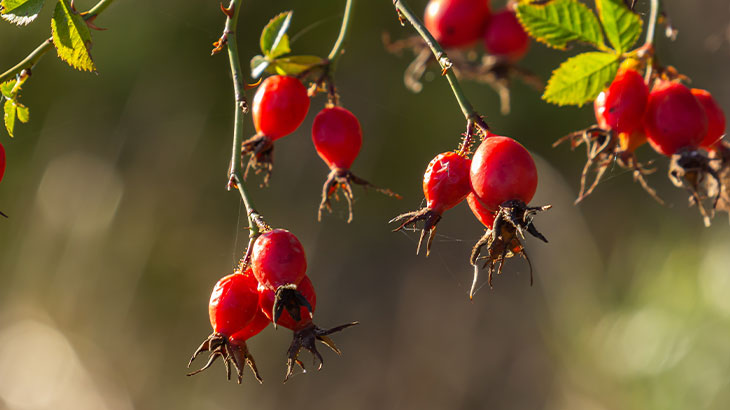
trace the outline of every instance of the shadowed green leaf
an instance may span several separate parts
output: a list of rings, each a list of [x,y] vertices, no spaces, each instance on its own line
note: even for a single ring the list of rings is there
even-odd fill
[[[35,20],[42,8],[45,0],[2,0],[0,3],[2,10],[1,14],[2,18],[16,25],[26,25]]]
[[[531,4],[524,2],[519,3],[516,10],[518,18],[527,32],[537,40],[555,48],[564,49],[570,41],[578,41],[590,44],[599,49],[605,49],[604,38],[599,21],[593,12],[586,6],[576,0],[555,0],[543,5]]]
[[[270,62],[268,59],[261,55],[257,55],[252,58],[250,63],[251,71],[252,78],[255,79],[261,76],[261,75],[266,69],[269,66]]]
[[[261,49],[265,56],[272,59],[290,52],[288,35],[286,33],[290,25],[293,13],[292,11],[281,13],[270,20],[264,28],[261,35],[260,42]]]
[[[581,105],[594,99],[599,94],[606,84],[614,78],[619,64],[619,57],[613,53],[593,52],[587,52],[571,58],[562,63],[560,67],[553,72],[542,97],[545,101],[559,105]]]
[[[13,89],[16,83],[15,79],[4,83],[0,84],[0,93],[5,97],[9,99],[13,98]]]
[[[642,19],[636,14],[630,10],[622,0],[595,0],[599,15],[608,39],[618,53],[623,53],[630,50],[632,46],[637,42],[642,30]]]
[[[52,20],[52,35],[53,43],[57,51],[60,58],[74,68],[85,71],[95,71],[95,66],[89,52],[89,48],[91,44],[91,36],[88,27],[83,19],[78,13],[71,9],[70,4],[68,0],[59,0],[56,6]]]
[[[299,56],[285,57],[274,60],[273,67],[276,73],[282,75],[296,75],[320,65],[323,63],[323,59],[317,56],[305,55]]]

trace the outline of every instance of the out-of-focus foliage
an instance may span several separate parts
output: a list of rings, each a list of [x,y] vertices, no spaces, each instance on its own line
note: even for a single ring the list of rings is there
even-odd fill
[[[666,162],[646,148],[638,152],[660,168],[650,181],[672,206],[660,207],[624,172],[613,171],[588,199],[574,207],[581,156],[551,145],[556,138],[593,123],[592,109],[562,108],[542,102],[539,93],[515,81],[512,115],[500,117],[497,96],[486,87],[466,82],[465,92],[496,133],[515,137],[538,157],[540,184],[534,203],[554,205],[538,222],[550,244],[527,241],[536,281],[530,289],[527,264],[514,259],[494,281],[495,289],[482,288],[469,303],[469,249],[484,231],[464,204],[444,215],[430,258],[414,256],[416,233],[392,234],[386,220],[421,203],[421,175],[433,154],[457,147],[464,120],[445,81],[434,71],[419,95],[404,90],[402,74],[411,57],[395,58],[383,49],[380,32],[406,38],[413,30],[400,27],[390,1],[356,1],[352,31],[336,77],[342,104],[358,116],[364,131],[363,149],[352,172],[404,195],[402,202],[359,190],[353,224],[346,224],[347,208],[341,202],[334,215],[316,223],[322,178],[329,172],[311,147],[311,121],[327,97],[313,99],[309,117],[298,131],[276,143],[276,169],[269,188],[260,189],[255,178],[250,182],[253,199],[270,224],[295,232],[308,252],[309,274],[318,292],[317,322],[324,327],[355,319],[362,324],[338,336],[342,357],[324,351],[325,367],[282,383],[290,331],[267,329],[248,344],[265,381],[261,386],[247,373],[242,386],[226,381],[222,365],[194,378],[185,378],[187,358],[209,332],[207,304],[214,283],[233,269],[248,241],[239,196],[225,191],[232,132],[233,98],[226,55],[209,56],[212,43],[219,38],[224,19],[216,2],[151,2],[116,1],[95,23],[110,30],[94,34],[94,58],[99,76],[74,70],[48,54],[23,88],[23,103],[33,106],[33,122],[17,128],[14,140],[0,133],[9,164],[0,188],[0,210],[11,217],[0,221],[0,409],[253,409],[308,408],[519,409],[722,410],[730,407],[730,229],[722,217],[708,230],[665,176]],[[730,8],[725,0],[694,2],[667,0],[664,6],[681,34],[675,43],[659,40],[657,55],[691,77],[695,86],[711,90],[723,109],[730,109],[728,81]],[[344,1],[244,2],[238,36],[243,63],[259,52],[259,34],[272,15],[292,8],[296,15],[288,32],[291,48],[306,55],[326,55],[338,32]],[[48,27],[37,23],[21,29],[6,23],[0,25],[0,69],[16,64],[48,36]],[[545,78],[567,55],[537,44],[523,63]],[[75,1],[77,10],[86,10],[94,1]],[[38,19],[50,19],[54,9],[45,7]],[[425,7],[425,1],[409,1],[414,8]],[[255,133],[247,117],[247,134]]]

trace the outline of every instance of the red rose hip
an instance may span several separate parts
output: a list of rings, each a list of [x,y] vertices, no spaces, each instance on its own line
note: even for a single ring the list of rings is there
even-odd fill
[[[260,235],[254,243],[251,255],[251,264],[255,278],[264,287],[275,290],[281,286],[292,284],[296,285],[304,278],[307,266],[305,251],[296,236],[284,229],[274,229]]]
[[[690,90],[703,107],[708,120],[708,130],[704,138],[700,143],[700,146],[704,148],[710,148],[721,140],[722,136],[725,134],[726,122],[725,114],[716,101],[708,91],[694,88]]]
[[[521,59],[528,51],[530,43],[530,39],[517,18],[514,11],[507,8],[494,14],[489,18],[484,35],[484,44],[487,51],[494,55],[503,57],[510,61],[514,62]]]
[[[265,79],[258,88],[253,99],[252,108],[252,115],[257,132],[264,135],[273,141],[289,134],[298,128],[306,116],[310,102],[306,89],[299,79],[289,76],[274,75]]]
[[[631,133],[641,128],[644,114],[646,109],[649,93],[643,77],[636,71],[630,68],[620,69],[613,81],[607,89],[601,92],[594,102],[595,119],[602,128],[620,133]]]
[[[488,0],[431,0],[426,7],[424,21],[426,27],[440,45],[446,48],[451,48],[467,46],[473,43],[483,34],[490,12]]]
[[[362,145],[362,133],[359,121],[351,112],[341,107],[328,107],[319,112],[313,121],[312,137],[315,148],[318,154],[331,169],[349,169],[357,156]]]
[[[687,87],[678,82],[662,81],[655,85],[649,96],[644,122],[644,129],[650,144],[657,152],[666,156],[671,156],[683,149],[696,149],[707,134],[708,128],[708,121],[703,106]]]

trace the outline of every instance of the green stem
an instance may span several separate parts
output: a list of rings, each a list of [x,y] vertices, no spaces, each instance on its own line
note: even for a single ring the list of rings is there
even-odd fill
[[[328,60],[330,61],[330,65],[334,66],[335,62],[341,53],[348,30],[349,26],[350,19],[352,7],[354,0],[346,0],[346,3],[342,22],[339,34],[337,39],[331,51],[328,56]],[[331,69],[332,71],[335,69]]]
[[[657,24],[659,9],[659,0],[651,0],[651,6],[649,19],[646,36],[645,45],[649,45],[653,44],[655,33],[655,29]]]
[[[407,4],[402,0],[394,0],[394,6],[399,14],[399,18],[404,18],[408,20],[424,40],[433,53],[442,69],[442,75],[446,76],[455,97],[464,116],[467,121],[471,121],[482,131],[484,135],[487,135],[489,128],[487,124],[475,110],[465,95],[456,76],[451,68],[452,64],[444,51],[424,25],[422,21],[415,15]]]
[[[33,52],[31,52],[28,56],[15,66],[0,75],[0,83],[3,83],[12,80],[24,70],[30,70],[35,66],[45,53],[53,49],[52,39],[50,38],[41,43]],[[82,14],[83,18],[87,21],[92,20],[105,10],[115,0],[101,0],[93,7],[89,11]]]
[[[228,9],[233,11],[232,16],[228,15],[222,37],[226,42],[234,90],[234,130],[229,181],[229,188],[233,184],[237,187],[246,209],[251,238],[259,235],[259,227],[256,221],[258,214],[254,209],[244,184],[241,154],[241,148],[243,140],[243,120],[247,105],[244,93],[244,76],[241,66],[238,51],[236,35],[237,24],[242,0],[231,0]]]

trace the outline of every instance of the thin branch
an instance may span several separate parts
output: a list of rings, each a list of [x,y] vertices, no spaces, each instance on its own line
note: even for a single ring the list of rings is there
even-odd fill
[[[402,0],[394,0],[393,4],[402,23],[404,18],[411,23],[411,24],[422,37],[431,50],[442,69],[442,73],[447,79],[454,95],[466,120],[474,123],[482,132],[486,136],[489,130],[489,127],[482,117],[476,112],[464,93],[452,69],[452,63],[442,48],[426,28],[421,20],[415,15],[407,4]]]
[[[651,0],[651,6],[649,19],[647,27],[646,39],[644,44],[641,48],[642,50],[646,50],[649,54],[650,61],[653,60],[653,44],[655,35],[655,31],[658,20],[659,12],[659,0]],[[647,67],[645,75],[645,80],[648,85],[650,81],[653,73],[653,63],[649,63]]]
[[[25,70],[31,71],[33,67],[37,64],[44,54],[53,49],[52,39],[50,38],[42,42],[33,52],[31,52],[28,56],[15,66],[4,73],[0,77],[0,84],[14,79],[20,73]],[[110,5],[115,0],[101,0],[90,10],[81,14],[85,21],[91,22]]]
[[[247,109],[247,105],[244,93],[243,71],[241,67],[238,51],[236,35],[237,24],[242,0],[231,0],[228,8],[223,10],[227,17],[221,41],[225,42],[227,48],[234,89],[234,131],[228,189],[237,188],[246,209],[251,238],[258,236],[260,232],[258,221],[259,215],[254,209],[244,184],[241,154],[241,148],[243,140],[243,119]]]
[[[350,18],[353,4],[355,0],[346,0],[346,3],[344,13],[340,30],[338,37],[331,51],[328,56],[328,60],[330,61],[330,65],[334,66],[335,62],[340,55],[345,41],[349,26]]]

